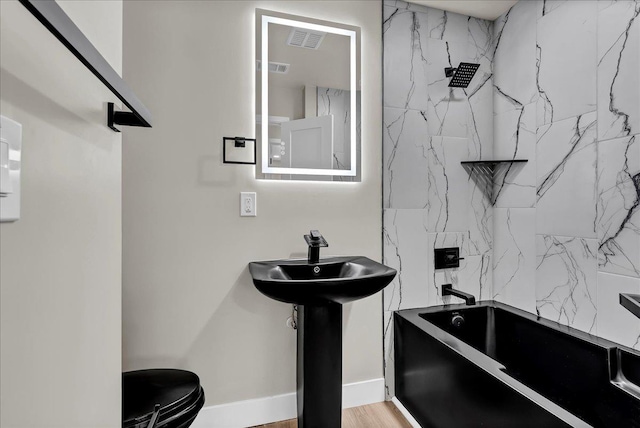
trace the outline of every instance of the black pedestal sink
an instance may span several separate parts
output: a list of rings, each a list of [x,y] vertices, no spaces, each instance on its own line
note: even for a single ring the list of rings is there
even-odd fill
[[[342,359],[342,304],[369,296],[381,290],[392,281],[396,274],[395,270],[365,257],[338,257],[321,259],[318,263],[310,263],[306,260],[279,260],[248,263],[255,287],[267,296],[276,300],[298,305],[297,356],[297,392],[298,424],[300,428],[320,427],[332,428],[341,426]]]

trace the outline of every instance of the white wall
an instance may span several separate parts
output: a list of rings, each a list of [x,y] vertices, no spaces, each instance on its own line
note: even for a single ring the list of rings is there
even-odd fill
[[[317,227],[331,244],[322,254],[359,254],[381,260],[381,57],[381,4],[376,1],[333,2],[329,1],[262,1],[222,2],[135,1],[124,3],[124,75],[154,114],[154,129],[126,129],[123,159],[123,363],[125,369],[161,366],[188,368],[200,375],[207,397],[207,406],[295,391],[295,332],[284,325],[292,307],[261,295],[253,286],[247,268],[248,261],[306,255],[306,245],[301,235]],[[255,136],[254,10],[261,8],[360,26],[362,30],[363,181],[359,183],[256,181],[253,166],[221,164],[222,136]],[[343,379],[346,383],[382,377],[382,318],[380,294],[344,307],[344,352]],[[239,191],[257,191],[258,218],[239,218]]]
[[[15,223],[0,225],[0,426],[5,427],[114,427],[120,425],[121,389],[121,137],[105,126],[105,102],[115,99],[18,1],[1,1],[0,9],[0,113],[21,123],[23,128],[22,177],[22,219]],[[118,71],[121,67],[122,45],[122,1],[96,1],[59,3]]]

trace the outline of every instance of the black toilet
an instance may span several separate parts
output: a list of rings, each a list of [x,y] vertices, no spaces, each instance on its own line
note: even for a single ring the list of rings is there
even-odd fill
[[[123,404],[122,409],[122,428],[185,428],[190,426],[203,406],[205,399],[204,393],[197,375],[188,371],[173,369],[149,369],[122,373]]]

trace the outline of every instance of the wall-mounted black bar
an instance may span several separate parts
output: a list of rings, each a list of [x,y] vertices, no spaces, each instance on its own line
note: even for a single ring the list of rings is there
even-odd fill
[[[118,131],[113,125],[138,126],[151,127],[151,114],[120,76],[110,65],[76,25],[54,0],[18,0],[59,40],[106,86],[129,108],[132,112],[116,112],[110,105],[108,119],[108,124],[111,129]]]
[[[116,111],[114,103],[108,102],[107,120],[107,124],[109,128],[116,132],[120,132],[121,131],[114,126],[116,125],[131,126],[150,127],[150,125],[146,125],[142,123],[138,116],[132,112],[120,111]]]

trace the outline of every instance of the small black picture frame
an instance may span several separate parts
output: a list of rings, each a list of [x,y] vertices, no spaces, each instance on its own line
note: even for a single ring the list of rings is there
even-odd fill
[[[256,139],[247,138],[241,137],[223,137],[223,163],[228,164],[241,164],[256,165],[256,156],[257,150],[256,143]],[[230,156],[228,154],[228,150],[234,151],[239,150],[244,152],[251,149],[252,145],[252,161],[229,160]],[[226,143],[231,142],[230,145]]]

